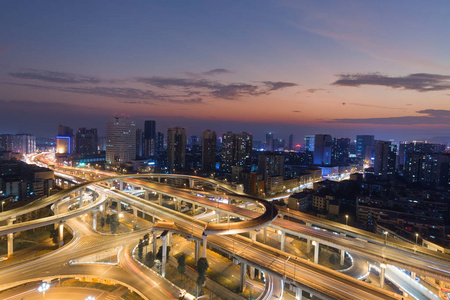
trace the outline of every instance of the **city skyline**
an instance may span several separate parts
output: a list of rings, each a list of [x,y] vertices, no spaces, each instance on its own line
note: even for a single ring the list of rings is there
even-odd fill
[[[115,2],[39,3],[27,2],[26,6],[8,1],[0,14],[5,25],[0,30],[3,39],[0,43],[0,83],[2,90],[0,101],[0,127],[4,133],[30,133],[39,136],[54,136],[58,124],[72,127],[98,128],[101,135],[105,135],[105,121],[115,113],[127,113],[142,130],[144,120],[155,120],[159,131],[165,132],[169,127],[180,126],[186,128],[187,135],[201,135],[202,130],[210,129],[220,133],[250,131],[256,140],[263,140],[267,131],[285,139],[293,133],[295,143],[301,142],[306,134],[330,134],[334,137],[354,137],[359,134],[371,134],[381,140],[423,140],[438,136],[447,136],[450,128],[450,64],[448,39],[450,20],[445,14],[448,2],[420,3],[411,4],[405,1],[376,3],[347,1],[314,3],[285,1],[279,2],[212,3],[203,2],[139,3],[131,7]]]

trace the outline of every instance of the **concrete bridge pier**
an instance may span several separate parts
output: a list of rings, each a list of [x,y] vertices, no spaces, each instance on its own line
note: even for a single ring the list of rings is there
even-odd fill
[[[121,212],[121,201],[120,200],[116,200],[117,206],[117,214],[120,214]]]
[[[240,286],[239,291],[241,292],[245,289],[246,283],[246,276],[247,264],[242,262],[241,263],[240,282]]]
[[[341,253],[340,260],[340,265],[342,266],[344,265],[345,255],[345,250],[341,249],[340,250],[340,255]]]
[[[313,245],[315,246],[314,251],[314,263],[318,264],[319,260],[319,253],[320,247],[320,243],[319,243],[315,241],[313,241]]]
[[[94,231],[97,231],[97,211],[95,211],[97,210],[93,211],[93,224],[92,226]]]
[[[195,245],[195,251],[194,249],[195,255],[195,263],[197,264],[198,261],[200,257],[200,242],[197,240],[194,241]]]
[[[156,250],[157,246],[157,233],[155,232],[153,232],[153,260],[157,259],[156,258],[156,254],[158,253],[156,253],[157,249]]]
[[[217,215],[216,222],[216,223],[220,223],[220,214],[221,216],[220,212],[216,211],[216,217]]]
[[[59,225],[59,238],[60,246],[64,240],[63,241],[64,235],[64,226],[62,222]]]
[[[194,203],[192,203],[192,215],[194,216],[196,212],[196,204]]]
[[[302,289],[301,289],[297,287],[296,288],[296,297],[295,295],[296,300],[302,300]]]
[[[166,266],[167,256],[167,231],[166,231],[161,234],[162,242],[162,253],[161,272],[161,276],[164,277],[165,277]]]
[[[161,207],[162,205],[162,195],[160,192],[158,195],[158,202]]]
[[[9,233],[7,236],[7,246],[8,258],[12,257],[13,255],[13,243],[14,237],[13,233]],[[11,226],[16,219],[17,218],[11,218],[7,220],[7,225],[10,226]]]
[[[123,191],[124,187],[124,183],[121,179],[121,181],[119,181],[119,190],[122,191]]]
[[[280,248],[281,251],[285,251],[285,232],[281,232],[280,239],[281,243]]]
[[[85,188],[84,188],[80,190],[79,191],[79,208],[81,208],[83,203],[83,195],[85,191]]]
[[[190,189],[193,189],[195,185],[194,183],[194,179],[189,179],[189,185]]]
[[[202,253],[202,257],[206,258],[207,242],[207,235],[203,235],[202,237],[203,241]]]
[[[383,263],[381,264],[380,265],[380,287],[383,288],[384,288],[385,276],[386,265]]]
[[[145,190],[144,193],[144,198],[145,200],[149,200],[149,194],[148,190]]]

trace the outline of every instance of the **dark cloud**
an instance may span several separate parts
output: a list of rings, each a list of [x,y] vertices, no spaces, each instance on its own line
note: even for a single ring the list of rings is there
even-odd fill
[[[435,124],[450,125],[450,110],[440,110],[429,109],[425,110],[416,111],[423,116],[406,116],[398,117],[376,118],[354,119],[337,119],[326,121],[328,123],[341,123],[364,124],[391,125],[411,125],[426,124],[431,125]]]
[[[318,91],[327,91],[327,89],[317,88],[311,88],[313,89],[308,89],[307,92],[310,93],[314,93]]]
[[[154,76],[152,77],[140,77],[136,78],[137,81],[143,83],[151,85],[160,88],[172,88],[174,89],[181,88],[191,93],[202,91],[206,95],[210,95],[217,98],[228,99],[234,99],[243,96],[256,96],[270,93],[274,91],[289,87],[298,86],[295,83],[283,82],[265,81],[260,84],[234,83],[225,84],[220,82],[203,79],[179,78]]]
[[[300,113],[302,111],[295,110],[291,111],[295,113]]]
[[[155,104],[155,102],[165,102],[183,104],[196,104],[203,103],[202,98],[176,99],[185,97],[185,95],[164,95],[158,94],[151,90],[140,89],[124,87],[104,87],[100,86],[96,87],[72,87],[50,86],[31,84],[23,84],[7,82],[1,82],[6,84],[30,87],[31,88],[42,89],[81,94],[95,95],[104,97],[124,99],[132,99],[147,100],[145,101],[128,101],[125,103],[142,104]]]
[[[401,88],[407,90],[414,90],[420,92],[448,90],[450,89],[450,75],[445,75],[421,73],[412,74],[402,77],[391,77],[378,73],[370,73],[366,74],[342,74],[338,75],[339,79],[333,83],[333,85],[357,87],[364,85],[369,85],[384,86],[394,88]]]
[[[389,109],[396,110],[403,109],[405,108],[397,107],[393,107],[377,105],[368,104],[358,103],[352,103],[342,102],[342,105],[349,105],[365,107],[371,107],[376,108]]]
[[[223,74],[232,73],[231,71],[223,68],[218,68],[205,72],[201,73],[204,75],[211,76],[215,75],[219,75]]]
[[[24,72],[10,73],[8,75],[15,78],[35,80],[54,83],[73,84],[97,84],[102,82],[102,80],[96,77],[74,74],[62,72],[56,72],[45,70],[26,69],[28,70]]]

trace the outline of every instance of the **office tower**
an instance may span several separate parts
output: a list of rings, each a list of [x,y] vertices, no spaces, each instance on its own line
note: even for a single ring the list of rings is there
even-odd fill
[[[146,120],[144,123],[144,151],[143,155],[146,157],[154,156],[156,152],[156,122],[153,120]]]
[[[28,134],[14,134],[16,135],[8,134],[4,134],[0,136],[0,151],[12,151],[17,153],[26,154],[34,153],[36,150],[36,139],[34,135]]]
[[[69,154],[73,153],[74,149],[73,133],[73,129],[69,127],[61,125],[59,125],[58,128],[57,145],[56,152],[59,154]]]
[[[134,121],[129,119],[129,117],[124,115],[120,116],[115,115],[107,120],[106,131],[106,160],[107,164],[119,165],[128,161],[135,159],[136,155],[136,126]]]
[[[400,142],[397,163],[397,170],[401,173],[403,173],[404,165],[405,167],[405,162],[407,157],[414,153],[422,154],[443,153],[445,150],[445,145],[441,144],[437,144],[429,143],[422,141],[414,141],[409,143],[407,142]]]
[[[201,141],[199,137],[195,136],[191,136],[190,141],[190,146],[192,147],[197,146],[201,144]]]
[[[264,179],[271,176],[284,176],[284,159],[283,155],[279,154],[262,154],[258,156],[258,174],[262,174]]]
[[[172,127],[168,129],[167,138],[167,152],[168,166],[169,172],[172,172],[185,169],[186,144],[186,133],[185,128],[177,127]]]
[[[356,154],[365,160],[366,159],[371,159],[371,154],[369,158],[369,155],[367,154],[372,153],[370,148],[368,150],[368,146],[369,147],[374,147],[375,143],[373,135],[358,135],[356,136],[357,144],[357,152]]]
[[[82,155],[86,155],[93,154],[98,152],[98,138],[97,129],[95,128],[89,129],[83,128],[79,128],[76,134],[75,139],[75,152],[78,154]]]
[[[216,142],[217,138],[216,133],[215,131],[208,130],[204,130],[202,136],[202,170],[206,172],[209,172],[215,170],[216,154]]]
[[[321,165],[330,165],[331,163],[331,157],[332,139],[331,135],[327,135],[319,134],[314,136],[314,164]]]
[[[226,172],[231,172],[232,166],[241,166],[243,169],[243,171],[250,171],[251,169],[252,140],[252,135],[248,133],[244,132],[239,134],[235,134],[231,132],[227,132],[222,135],[222,143],[221,164],[222,170]]]
[[[288,150],[294,150],[294,143],[293,141],[294,137],[292,133],[290,136],[289,134],[289,136]]]
[[[374,173],[374,174],[384,180],[390,180],[395,178],[396,149],[396,145],[392,145],[390,141],[377,141],[375,145]]]
[[[313,135],[306,135],[304,139],[305,141],[305,150],[308,151],[314,152],[315,136]]]
[[[164,145],[164,134],[160,132],[157,132],[156,137],[156,153],[160,153],[164,151],[165,150]]]
[[[142,129],[138,129],[137,127],[136,132],[136,157],[142,157],[145,151],[144,142],[145,138],[144,137],[144,133]]]
[[[12,135],[10,134],[1,134],[0,137],[0,151],[12,151]]]
[[[273,133],[266,133],[266,146],[265,150],[268,151],[274,151],[274,138]]]
[[[333,164],[344,163],[348,160],[349,156],[350,140],[349,138],[342,138],[336,139],[338,138],[333,138],[332,151],[332,162]]]
[[[279,139],[274,139],[273,142],[273,150],[276,151],[283,151],[285,146],[285,140],[281,138]]]
[[[439,185],[444,186],[448,186],[449,182],[450,168],[450,154],[439,153],[411,152],[406,155],[404,171],[404,178],[410,183],[419,184],[423,186],[431,187]]]

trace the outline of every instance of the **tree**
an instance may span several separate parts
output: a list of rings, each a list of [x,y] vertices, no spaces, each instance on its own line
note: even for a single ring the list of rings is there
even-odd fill
[[[203,257],[199,259],[197,263],[197,269],[198,277],[196,282],[197,284],[197,297],[198,297],[200,292],[202,292],[201,286],[202,287],[206,281],[206,274],[208,267],[209,269],[209,264],[206,258],[207,257]]]
[[[150,268],[154,266],[153,253],[151,250],[150,252],[146,254],[144,262],[145,265]]]
[[[100,220],[100,224],[102,231],[103,229],[103,228],[105,225],[105,218],[102,216]]]
[[[119,226],[120,223],[119,222],[117,214],[113,214],[112,216],[111,214],[110,223],[111,233],[115,234],[118,226]]]
[[[177,270],[180,275],[183,275],[185,273],[186,269],[186,256],[183,252],[178,258],[177,260],[178,266],[177,265]]]
[[[164,247],[160,246],[157,253],[156,258],[157,260],[162,261],[162,258],[163,248]],[[170,246],[165,247],[167,248],[166,253],[166,258],[168,258],[169,257],[169,253],[171,248]]]
[[[139,240],[138,249],[138,257],[141,262],[143,258],[143,240],[141,239]]]

